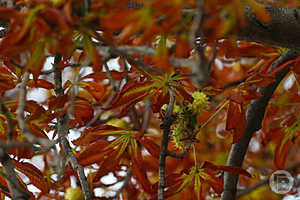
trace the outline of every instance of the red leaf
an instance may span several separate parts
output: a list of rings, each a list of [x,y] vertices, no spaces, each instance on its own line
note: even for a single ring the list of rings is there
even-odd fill
[[[1,175],[0,177],[0,183],[1,187],[0,188],[0,192],[5,194],[7,196],[11,198],[11,196],[10,192],[8,188],[8,183],[7,185],[6,179],[4,179]]]
[[[140,159],[137,160],[134,155],[134,153],[131,154],[131,159],[133,171],[133,174],[138,181],[142,186],[145,191],[150,194],[153,194],[153,192],[151,184],[148,179],[145,171],[142,166],[142,160]],[[137,153],[140,154],[140,150],[135,150],[139,152]],[[138,157],[141,157],[141,155],[139,156],[138,154]],[[134,152],[133,150],[132,152]]]
[[[107,79],[107,73],[105,72],[94,72],[96,73],[89,74],[81,78],[81,80],[88,79],[88,78],[92,78],[96,81],[104,81],[102,80]],[[109,72],[111,73],[113,79],[115,80],[119,80],[123,79],[125,75],[129,73],[129,71],[122,72],[118,72],[118,71],[113,70]]]
[[[102,163],[97,165],[99,165],[99,169],[95,174],[93,178],[93,182],[99,181],[99,179],[110,172],[113,172],[120,169],[119,163],[121,158],[121,156],[120,156],[117,158],[118,151],[115,151],[111,153],[105,158],[104,158],[103,162],[100,162]]]
[[[190,55],[191,51],[190,44],[187,38],[177,38],[176,40],[175,57],[179,57],[188,58]]]
[[[32,100],[28,100],[30,101],[26,101],[26,108],[25,110],[30,113],[30,117],[29,115],[27,119],[30,120],[38,119],[42,117],[41,113],[46,113],[46,110],[40,105],[36,102]]]
[[[44,194],[45,193],[49,191],[49,184],[40,170],[32,164],[27,162],[21,162],[13,160],[15,165],[16,169],[23,173],[30,179],[31,183],[41,190]]]
[[[122,128],[120,128],[109,125],[100,125],[91,128],[85,129],[82,135],[77,139],[72,141],[75,145],[82,146],[80,145],[87,146],[93,142],[107,137],[111,135],[115,135],[113,136],[120,135],[118,134],[113,132],[115,131],[125,130]],[[114,133],[108,134],[106,133],[112,132]]]
[[[90,81],[85,81],[87,82],[81,82],[79,83],[84,83],[84,86],[80,86],[89,92],[99,103],[102,98],[105,92],[105,86],[99,83],[94,82]]]
[[[20,17],[18,18],[24,17],[23,14],[15,9],[10,8],[6,7],[0,7],[0,18],[3,19],[10,19]]]
[[[282,143],[283,139],[281,139],[277,142],[279,143],[276,145],[274,156],[274,162],[275,166],[279,169],[283,169],[285,168],[285,164],[287,155],[290,145],[291,147],[291,142],[289,139],[282,147]]]
[[[53,85],[49,82],[43,79],[39,79],[37,80],[29,80],[27,84],[29,87],[36,88],[41,88],[50,89],[48,90],[53,89]]]
[[[88,101],[82,100],[76,100],[75,103],[75,122],[79,124],[80,125],[82,125],[88,122],[93,118],[94,112],[93,108],[91,106]]]
[[[27,122],[26,124],[30,132],[37,137],[41,138],[45,138],[48,139],[48,137],[42,129],[36,125],[32,123]]]
[[[93,65],[93,70],[94,72],[98,72],[102,71],[102,68],[103,64],[101,56],[100,57],[99,53],[96,48],[93,48],[94,52]]]
[[[138,139],[141,143],[147,150],[152,156],[158,159],[160,155],[160,146],[155,143],[151,140],[146,137],[141,138],[143,139]]]
[[[169,93],[165,94],[164,95],[162,91],[158,91],[151,97],[152,103],[152,109],[153,113],[157,113],[160,112],[161,107],[165,104],[168,104],[169,102]]]
[[[244,129],[246,122],[245,110],[244,109],[241,105],[234,102],[230,101],[228,108],[227,115],[226,126],[226,130],[233,130],[233,143],[240,141],[243,135]]]
[[[81,153],[77,155],[77,159],[79,164],[83,166],[85,166],[96,163],[102,162],[106,157],[110,155],[113,150],[104,150],[105,148],[108,144],[107,142],[99,141],[101,142],[97,142],[93,143],[86,147],[86,149]]]
[[[205,183],[206,181],[214,190],[217,194],[221,194],[223,191],[223,179],[221,178],[215,177],[215,175],[210,173],[211,172],[207,172],[206,172],[208,176],[209,174],[209,178],[205,179]]]
[[[109,109],[124,105],[125,104],[129,104],[132,102],[136,101],[136,99],[140,99],[140,98],[145,96],[145,93],[149,93],[149,89],[146,89],[142,91],[133,92],[129,94],[127,93],[147,86],[152,86],[150,85],[154,83],[152,81],[146,82],[138,82],[137,80],[134,80],[127,82],[117,96],[113,101],[110,107],[106,109]]]
[[[98,126],[93,126],[95,127],[85,129],[82,135],[77,139],[72,141],[73,144],[80,146],[87,146],[91,144],[93,142],[101,140],[109,136],[107,133],[115,131],[125,130],[122,128],[120,128],[109,125],[100,125]],[[109,135],[113,135],[115,136],[119,134],[115,133],[112,133]],[[103,141],[104,143],[104,140]]]

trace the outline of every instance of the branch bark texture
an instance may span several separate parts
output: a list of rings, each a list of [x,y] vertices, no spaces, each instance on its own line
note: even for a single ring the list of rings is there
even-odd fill
[[[65,135],[68,133],[69,129],[69,118],[67,114],[65,114],[57,119],[58,134],[60,139],[60,144],[61,144],[67,158],[71,164],[73,169],[77,172],[80,182],[83,193],[86,200],[91,200],[92,196],[86,176],[85,176],[83,167],[79,164],[74,154],[73,153],[68,140],[66,139]],[[61,57],[58,53],[55,57],[53,66],[54,68],[54,77],[55,87],[54,89],[57,96],[63,96],[64,92],[62,86],[62,77],[61,72],[59,68],[59,63],[61,59]]]
[[[240,40],[252,41],[262,43],[290,48],[300,50],[300,9],[266,5],[265,8],[271,18],[271,23],[264,23],[257,18],[250,8],[245,8],[245,18],[248,24],[244,27],[240,25],[237,35]]]
[[[269,101],[273,94],[273,93],[281,81],[289,71],[288,67],[276,75],[276,80],[265,88],[258,88],[258,92],[260,92],[263,96],[251,102],[247,110],[246,117],[246,123],[242,139],[238,142],[232,145],[230,153],[227,162],[227,166],[239,166],[241,167],[250,141],[255,131],[259,130],[261,127],[261,123],[264,117],[265,111]],[[225,172],[224,175],[224,191],[222,194],[222,200],[231,200],[235,199],[236,193],[236,188],[238,180],[238,175],[233,173]],[[275,61],[271,67],[273,69],[279,66],[283,62],[296,56],[298,54],[292,50],[288,50],[281,56]]]
[[[164,200],[164,195],[165,181],[166,183],[165,176],[166,158],[168,154],[168,142],[169,138],[170,128],[173,122],[173,118],[172,116],[175,100],[175,98],[172,90],[169,91],[170,95],[170,99],[169,103],[167,107],[166,114],[164,118],[163,122],[161,125],[161,129],[163,129],[163,134],[161,144],[161,149],[159,161],[159,173],[158,192],[158,200]]]

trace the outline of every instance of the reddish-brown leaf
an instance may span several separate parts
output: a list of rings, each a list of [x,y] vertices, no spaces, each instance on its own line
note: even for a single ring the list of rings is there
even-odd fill
[[[243,175],[249,177],[251,177],[251,174],[245,170],[240,167],[234,166],[220,166],[214,165],[214,164],[207,161],[206,161],[202,164],[201,168],[205,168],[215,170],[221,171],[225,171],[229,172]]]
[[[245,110],[244,110],[243,106],[232,101],[230,101],[228,108],[227,115],[226,126],[226,130],[233,130],[233,143],[240,141],[243,135],[244,129],[246,122]]]
[[[93,49],[94,53],[92,54],[94,54],[93,63],[93,71],[96,72],[101,72],[102,70],[102,68],[103,64],[102,59],[97,49],[94,47]]]
[[[1,175],[0,177],[0,185],[1,185],[0,189],[1,193],[3,193],[7,196],[11,198],[11,196],[10,192],[8,188],[8,183],[7,185],[6,179],[4,179]]]
[[[36,88],[40,88],[49,89],[47,90],[53,89],[53,85],[49,82],[47,80],[41,79],[37,79],[39,80],[29,80],[27,84],[29,87]]]
[[[150,194],[153,194],[154,190],[153,192],[151,184],[149,181],[146,174],[145,170],[142,166],[142,160],[135,157],[134,154],[135,153],[131,153],[131,159],[133,171],[133,174],[134,176],[142,186],[145,191]],[[138,151],[138,154],[142,153],[139,151],[141,150],[135,150]],[[138,157],[141,157],[141,155],[138,155]],[[131,151],[133,152],[135,151]]]
[[[158,91],[151,97],[152,103],[152,109],[153,113],[157,113],[160,112],[161,108],[164,104],[168,104],[169,100],[169,93],[165,94],[164,95],[162,91]]]
[[[104,141],[99,141],[101,142],[95,142],[86,147],[85,150],[77,155],[77,159],[80,165],[85,166],[96,163],[100,163],[110,155],[114,150],[110,149],[105,150],[105,146],[106,148],[108,143]]]
[[[44,177],[44,176],[40,170],[32,164],[27,162],[23,162],[15,161],[14,159],[14,164],[17,170],[18,170],[23,173],[30,179],[31,183],[41,190],[41,191],[45,193],[49,191],[49,186],[48,182]]]
[[[6,7],[0,7],[0,18],[3,19],[11,19],[19,17],[19,18],[24,17],[23,14],[15,9]]]
[[[100,163],[99,166],[100,167],[97,171],[93,177],[93,182],[99,181],[99,179],[110,172],[114,172],[115,171],[120,170],[119,162],[122,157],[122,156],[117,157],[118,153],[118,151],[115,151],[111,153],[105,158],[104,158],[103,162],[98,162]]]
[[[275,149],[274,158],[274,163],[278,170],[279,169],[284,169],[285,167],[286,159],[289,148],[292,145],[290,140],[286,140],[288,141],[286,143],[282,145],[282,143],[283,139],[279,139]]]
[[[89,74],[81,78],[81,80],[88,79],[88,78],[92,78],[96,81],[103,81],[103,80],[108,78],[106,72],[96,72]],[[114,80],[119,80],[123,79],[125,75],[129,73],[129,71],[122,72],[118,72],[118,71],[113,70],[109,72],[111,73],[111,75]]]
[[[93,142],[97,141],[102,143],[106,141],[102,139],[104,139],[110,135],[115,135],[113,136],[120,135],[114,132],[115,131],[119,131],[124,130],[123,128],[119,128],[114,126],[108,125],[98,125],[100,126],[96,126],[89,128],[85,129],[80,137],[75,140],[72,141],[73,144],[80,146],[87,146]],[[109,143],[108,141],[105,145],[107,146]],[[111,134],[107,134],[110,133],[111,131]]]
[[[79,124],[80,125],[82,125],[88,122],[93,118],[94,112],[93,108],[91,107],[90,103],[84,100],[76,100],[75,103],[75,122]]]
[[[80,86],[89,92],[99,103],[102,98],[104,94],[105,90],[105,86],[102,84],[90,81],[85,81],[87,82],[80,82],[85,84],[83,85],[85,86]]]
[[[160,155],[160,146],[155,143],[155,142],[150,139],[146,137],[142,137],[144,138],[138,139],[141,143],[147,150],[151,155],[158,159]]]

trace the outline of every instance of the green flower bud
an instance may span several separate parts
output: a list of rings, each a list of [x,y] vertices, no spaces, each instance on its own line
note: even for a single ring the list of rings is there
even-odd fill
[[[208,107],[208,103],[209,105],[208,97],[204,94],[206,93],[201,92],[197,92],[199,91],[192,93],[192,96],[194,100],[193,103],[188,105],[189,109],[193,111],[195,113],[199,113],[205,111]]]

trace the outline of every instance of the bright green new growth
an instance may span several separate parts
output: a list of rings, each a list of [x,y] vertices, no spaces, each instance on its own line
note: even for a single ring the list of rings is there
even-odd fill
[[[180,113],[181,111],[181,110],[180,106],[179,106],[175,104],[173,110],[173,114],[176,115]],[[165,104],[160,108],[165,111],[167,110],[167,104]]]
[[[187,141],[189,141],[195,136],[197,127],[196,128],[197,122],[197,114],[206,110],[208,107],[209,102],[207,96],[202,92],[195,92],[192,94],[193,100],[194,98],[193,102],[184,107],[176,105],[176,103],[174,106],[173,115],[176,115],[176,119],[173,124],[172,127],[173,131],[172,135],[171,135],[175,144],[177,148],[182,149],[184,149]],[[162,106],[162,110],[166,110],[167,105],[166,104]]]
[[[203,92],[199,92],[197,91],[192,94],[193,99],[194,99],[193,103],[188,105],[189,109],[196,113],[199,113],[205,111],[208,107],[209,102],[207,97]]]

